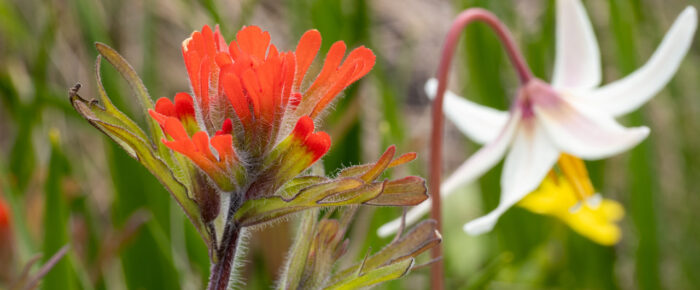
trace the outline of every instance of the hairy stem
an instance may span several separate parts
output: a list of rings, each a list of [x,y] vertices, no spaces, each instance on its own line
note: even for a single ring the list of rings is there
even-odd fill
[[[210,278],[209,284],[207,288],[209,290],[227,290],[233,268],[233,264],[240,234],[241,229],[236,223],[231,223],[226,228],[221,245],[217,252],[218,261],[213,265]]]
[[[444,129],[443,113],[443,100],[447,85],[447,80],[451,63],[460,34],[467,24],[476,21],[484,22],[492,28],[502,42],[508,55],[518,74],[520,81],[524,84],[530,81],[533,77],[531,72],[521,53],[517,48],[509,31],[497,17],[488,11],[480,8],[473,8],[464,11],[457,16],[448,33],[443,48],[442,55],[437,74],[438,86],[432,112],[432,121],[429,190],[431,194],[432,201],[431,218],[437,221],[437,230],[442,232],[442,225],[440,189],[442,164],[442,137]],[[437,260],[431,267],[431,289],[439,290],[444,289],[444,268],[442,260]],[[442,256],[442,245],[437,245],[431,249],[431,258],[436,259]]]
[[[221,242],[215,251],[216,259],[212,267],[209,283],[207,289],[210,290],[224,290],[228,289],[234,264],[236,255],[236,251],[240,237],[242,227],[233,218],[234,214],[240,207],[242,203],[241,198],[232,198],[228,214],[229,220],[226,225],[223,232]]]

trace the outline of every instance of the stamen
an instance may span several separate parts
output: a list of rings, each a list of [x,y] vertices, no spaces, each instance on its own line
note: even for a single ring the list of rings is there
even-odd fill
[[[603,199],[601,194],[595,193],[587,199],[586,200],[586,204],[593,209],[596,209],[601,204]]]
[[[578,212],[582,207],[582,202],[578,201],[575,205],[570,208],[569,207],[569,212],[573,214],[574,213]]]
[[[583,200],[579,200],[576,204],[569,209],[570,214],[571,213],[576,213],[584,204],[590,208],[592,209],[596,209],[599,207],[603,200],[602,195],[601,195],[597,193],[588,197]]]
[[[563,175],[571,184],[574,192],[579,203],[584,202],[594,195],[594,190],[584,163],[581,159],[568,154],[562,153],[557,164]]]

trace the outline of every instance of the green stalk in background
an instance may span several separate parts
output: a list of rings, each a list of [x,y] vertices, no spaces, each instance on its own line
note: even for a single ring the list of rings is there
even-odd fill
[[[629,210],[637,232],[638,246],[636,250],[635,275],[637,282],[636,286],[642,289],[661,289],[659,261],[659,242],[658,238],[656,197],[659,193],[659,188],[654,167],[650,165],[654,162],[652,147],[655,139],[649,138],[631,151],[627,167],[627,192],[630,201]],[[637,58],[636,36],[637,32],[635,28],[639,23],[632,16],[626,12],[635,7],[634,11],[639,11],[639,4],[626,1],[609,1],[612,30],[616,47],[616,57],[618,61],[618,69],[623,76],[633,71],[639,66]],[[628,120],[633,124],[648,123],[642,110],[629,115]]]
[[[107,152],[114,192],[113,211],[116,226],[121,227],[136,210],[147,208],[152,214],[152,218],[148,221],[144,230],[139,232],[132,242],[125,247],[120,253],[122,267],[127,286],[132,289],[139,288],[153,289],[163,287],[167,289],[180,288],[179,274],[174,266],[169,233],[170,218],[169,195],[157,181],[137,162],[128,156],[115,144],[107,142],[105,146]],[[85,40],[86,50],[95,55],[94,43],[98,40],[110,40],[117,43],[120,41],[107,33],[105,19],[98,18],[92,11],[96,11],[95,3],[80,0],[74,7],[81,23],[82,35]],[[111,92],[113,102],[128,113],[131,106],[126,105],[127,96],[123,93],[122,85],[118,83],[119,77],[112,69],[103,69],[103,80],[106,90]],[[123,10],[118,3],[105,3],[106,8],[118,14]],[[147,42],[145,57],[148,65],[155,57]],[[136,122],[142,122],[143,115],[138,117]],[[144,31],[144,37],[148,35],[148,31]],[[153,81],[152,77],[146,80]]]
[[[59,136],[57,131],[52,131],[50,139],[51,141],[51,154],[47,179],[44,186],[45,190],[45,202],[43,248],[43,263],[46,263],[51,256],[69,242],[69,215],[67,202],[67,198],[64,193],[64,181],[70,173],[70,164],[61,150]],[[77,289],[76,285],[74,269],[69,259],[61,259],[45,277],[42,284],[42,288],[48,290],[52,289],[63,290]]]

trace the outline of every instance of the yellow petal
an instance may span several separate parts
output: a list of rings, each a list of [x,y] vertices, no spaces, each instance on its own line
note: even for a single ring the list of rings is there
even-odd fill
[[[621,238],[621,231],[619,227],[615,222],[623,216],[624,212],[621,205],[614,201],[605,199],[598,207],[594,209],[585,205],[577,212],[559,216],[559,218],[572,228],[573,230],[597,243],[610,246],[616,244]]]
[[[573,212],[570,209],[578,203],[572,186],[565,178],[549,175],[543,182],[539,188],[524,198],[518,205],[535,213],[540,214],[553,216],[561,220],[569,226],[573,230],[585,237],[601,245],[615,245],[621,238],[621,231],[616,222],[620,220],[624,215],[624,209],[620,204],[613,200],[605,199],[595,208],[585,204],[579,209]]]

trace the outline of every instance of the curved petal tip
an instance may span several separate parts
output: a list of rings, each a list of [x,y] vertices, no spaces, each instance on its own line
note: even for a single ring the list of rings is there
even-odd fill
[[[687,6],[684,10],[680,15],[679,17],[683,19],[688,18],[688,20],[684,20],[684,21],[688,21],[688,25],[696,24],[697,22],[697,13],[696,9],[692,6]]]
[[[471,221],[463,226],[463,230],[468,234],[474,236],[483,234],[491,231],[494,227],[498,220],[500,216],[499,212],[494,211],[489,214],[472,221]]]
[[[692,44],[697,26],[697,10],[689,5],[677,18],[652,56],[642,67],[626,77],[594,90],[585,97],[579,99],[584,102],[589,103],[615,116],[619,116],[635,110],[648,101],[666,86],[675,74]]]
[[[567,88],[588,90],[598,86],[601,81],[601,64],[599,46],[589,18],[581,1],[575,0],[559,0],[556,6],[556,52],[552,83],[556,88]]]
[[[550,139],[556,146],[560,150],[583,159],[592,160],[607,158],[630,149],[644,140],[649,135],[649,127],[639,127],[627,128],[618,123],[612,116],[593,107],[580,103],[568,101],[562,98],[560,103],[556,106],[535,106],[534,110],[539,122],[546,130]]]
[[[434,100],[436,93],[438,85],[438,82],[436,78],[431,78],[425,83],[424,88],[424,90],[426,94],[430,100]]]

